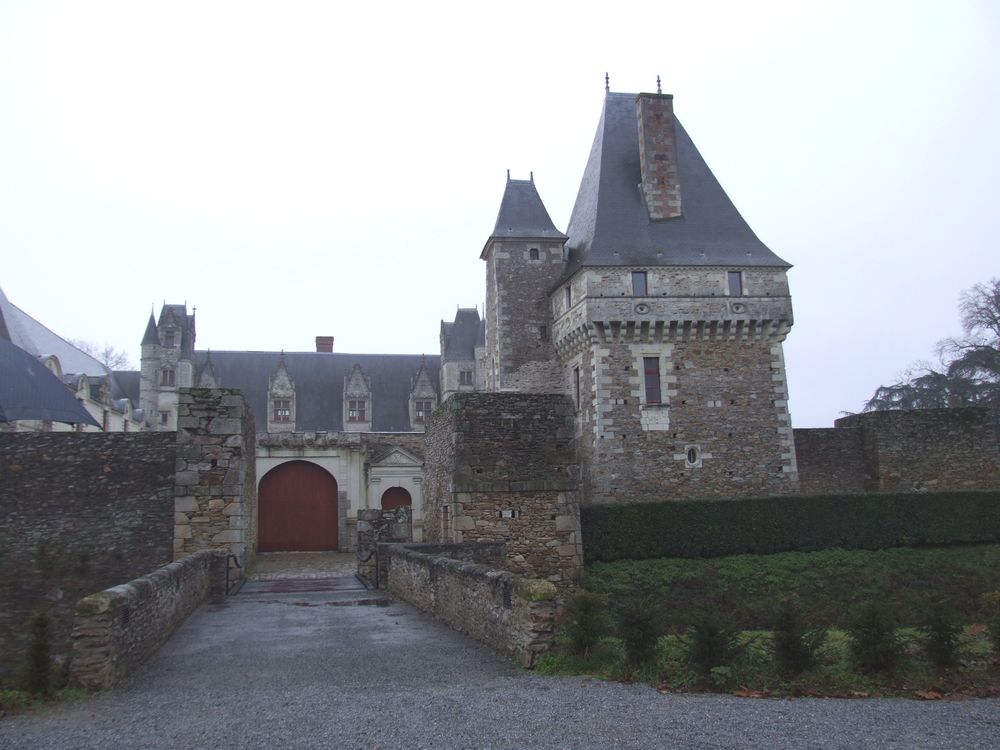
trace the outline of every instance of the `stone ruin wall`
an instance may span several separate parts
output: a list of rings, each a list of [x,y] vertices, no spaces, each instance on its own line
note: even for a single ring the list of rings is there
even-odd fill
[[[229,389],[182,389],[178,391],[178,418],[173,557],[179,559],[197,550],[224,548],[237,557],[245,569],[257,552],[256,436],[253,416],[241,392]]]
[[[545,578],[563,589],[573,586],[582,571],[582,544],[579,521],[579,486],[573,436],[573,408],[567,396],[515,393],[454,394],[435,414],[427,430],[425,474],[425,539],[429,542],[504,542],[507,546],[507,570],[528,576]]]
[[[0,686],[18,687],[29,641],[30,621],[36,612],[48,615],[51,622],[51,648],[59,678],[64,678],[75,603],[80,598],[137,577],[169,562],[172,558],[173,492],[176,446],[174,433],[36,433],[0,434],[0,601]]]

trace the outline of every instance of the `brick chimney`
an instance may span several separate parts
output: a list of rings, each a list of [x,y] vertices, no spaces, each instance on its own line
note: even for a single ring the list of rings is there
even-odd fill
[[[672,95],[642,93],[637,96],[636,103],[638,127],[642,188],[650,220],[654,221],[682,217],[681,195],[677,165],[676,130],[672,104]]]
[[[332,353],[334,342],[334,336],[316,336],[315,339],[316,352],[323,353]]]

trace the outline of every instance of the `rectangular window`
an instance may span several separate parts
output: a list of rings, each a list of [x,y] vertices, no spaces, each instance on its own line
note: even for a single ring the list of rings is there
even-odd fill
[[[549,334],[547,326],[541,325],[539,328],[539,337],[540,341],[545,342],[549,341]]]
[[[741,272],[730,271],[728,274],[728,278],[729,296],[743,296],[742,280],[742,276]]]
[[[366,422],[367,404],[366,400],[349,400],[348,405],[348,420],[351,422]]]
[[[565,295],[565,301],[567,309],[571,308],[572,302],[572,291],[571,287],[567,286],[564,293]]]
[[[290,422],[291,408],[291,399],[274,399],[274,405],[273,409],[274,417],[273,421],[278,422]]]
[[[647,272],[644,271],[640,272],[632,272],[632,290],[633,296],[647,296]]]
[[[169,410],[159,412],[160,421],[160,425],[165,426],[169,424],[170,414]]]
[[[529,259],[534,261],[535,260],[539,260],[539,252],[538,248],[531,248],[529,251]]]
[[[164,347],[169,348],[175,348],[175,332],[168,332],[164,334]]]
[[[573,371],[574,402],[577,409],[580,409],[580,372],[577,366]]]
[[[659,357],[644,357],[643,362],[645,390],[645,402],[648,404],[661,404],[660,370]]]
[[[418,423],[424,423],[434,409],[434,402],[431,400],[415,400],[415,421]]]
[[[164,368],[166,369],[161,370],[161,386],[175,386],[175,370],[168,368]]]
[[[473,372],[469,370],[462,370],[459,374],[459,385],[473,385]]]

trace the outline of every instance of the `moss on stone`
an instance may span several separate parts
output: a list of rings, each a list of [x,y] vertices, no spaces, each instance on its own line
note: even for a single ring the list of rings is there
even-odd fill
[[[557,594],[557,590],[554,584],[549,581],[541,579],[531,579],[518,576],[513,576],[513,585],[515,593],[520,597],[528,601],[544,601],[556,599]]]

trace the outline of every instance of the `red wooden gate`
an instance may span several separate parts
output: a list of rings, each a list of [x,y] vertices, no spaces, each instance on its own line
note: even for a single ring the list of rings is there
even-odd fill
[[[260,552],[281,551],[312,551],[335,550],[338,545],[338,490],[335,478],[318,465],[304,461],[290,461],[274,468],[263,477],[259,486],[259,548]]]
[[[392,510],[404,506],[410,506],[412,502],[410,493],[404,488],[400,487],[391,487],[384,492],[381,499],[381,506],[383,510]]]

